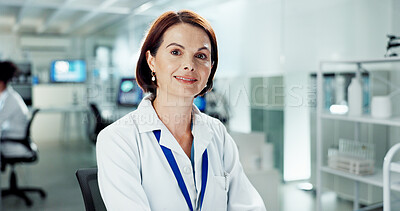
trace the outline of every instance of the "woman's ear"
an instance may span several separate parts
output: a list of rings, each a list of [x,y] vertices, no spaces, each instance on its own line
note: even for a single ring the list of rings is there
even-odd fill
[[[146,52],[146,58],[149,68],[150,66],[151,71],[154,71],[154,59],[155,59],[151,54],[150,50],[149,50],[147,51]]]

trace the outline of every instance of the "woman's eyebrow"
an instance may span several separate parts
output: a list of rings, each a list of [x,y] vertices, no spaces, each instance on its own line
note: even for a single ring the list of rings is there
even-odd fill
[[[198,51],[205,50],[211,51],[205,46],[200,48],[199,47]]]
[[[165,47],[167,48],[171,46],[175,46],[174,45],[179,47],[183,49],[184,49],[186,48],[182,45],[177,43],[171,43]],[[208,49],[209,48],[205,46],[200,48],[199,47],[198,51],[205,50],[211,51]]]
[[[173,45],[183,48],[181,49],[185,49],[185,47],[177,43],[171,43],[165,47],[168,48],[168,47]]]

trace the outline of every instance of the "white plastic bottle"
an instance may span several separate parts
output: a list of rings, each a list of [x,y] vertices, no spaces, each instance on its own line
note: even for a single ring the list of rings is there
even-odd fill
[[[348,88],[348,105],[349,109],[348,114],[354,116],[358,116],[362,115],[362,101],[363,103],[362,94],[362,86],[359,79],[357,77],[353,77],[351,82]]]

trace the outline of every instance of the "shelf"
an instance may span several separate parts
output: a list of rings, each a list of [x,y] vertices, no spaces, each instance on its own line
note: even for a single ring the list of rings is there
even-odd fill
[[[363,64],[370,63],[379,63],[396,62],[400,62],[400,57],[390,57],[386,58],[382,58],[362,60],[329,60],[321,61],[321,63],[323,63],[330,64],[328,63],[335,64],[350,64],[365,63]]]
[[[346,178],[356,181],[362,182],[368,184],[375,185],[373,186],[383,187],[383,173],[382,169],[378,168],[375,168],[375,173],[371,175],[361,176],[353,174],[348,173],[343,171],[333,169],[326,166],[325,166],[321,168],[322,173],[323,172],[328,173]],[[391,183],[391,189],[396,191],[400,191],[400,174],[398,173],[392,173],[391,176],[391,181],[395,181]]]
[[[384,118],[380,119],[378,118],[374,118],[369,115],[356,116],[342,115],[338,115],[326,113],[324,113],[320,116],[324,119],[328,119],[339,120],[355,122],[364,123],[376,124],[392,126],[400,126],[400,118],[399,116],[385,119]]]

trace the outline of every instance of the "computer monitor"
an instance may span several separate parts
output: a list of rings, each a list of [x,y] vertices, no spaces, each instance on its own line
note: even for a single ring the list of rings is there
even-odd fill
[[[51,62],[50,75],[50,81],[58,83],[58,82],[65,83],[82,83],[86,81],[86,62],[83,60],[55,60]]]
[[[140,87],[138,86],[135,78],[121,78],[119,88],[117,101],[118,105],[125,106],[138,106],[141,101],[143,97],[143,93]]]
[[[206,108],[206,98],[203,96],[199,96],[195,98],[193,102],[201,112],[204,112]]]

